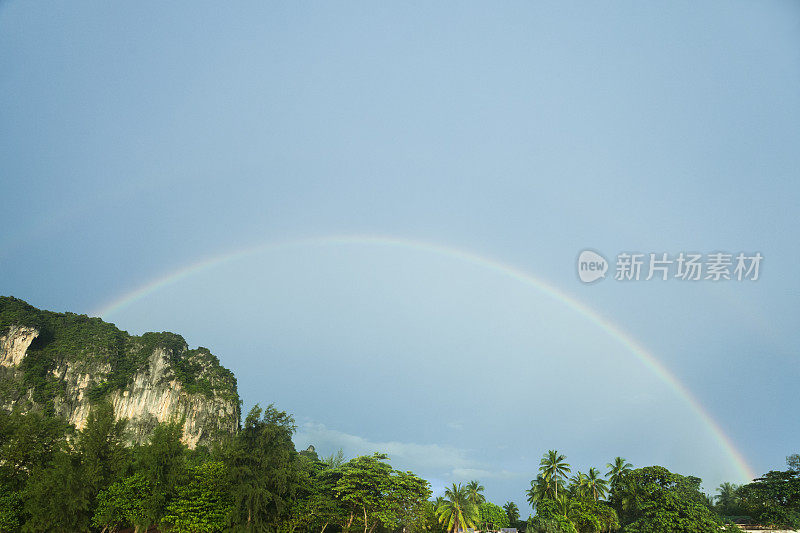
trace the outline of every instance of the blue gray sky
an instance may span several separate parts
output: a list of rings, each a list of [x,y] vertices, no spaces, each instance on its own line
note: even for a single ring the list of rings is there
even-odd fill
[[[273,402],[298,418],[297,446],[313,443],[321,453],[388,451],[395,466],[413,469],[440,486],[479,477],[495,503],[514,500],[525,510],[524,493],[544,451],[557,447],[583,472],[621,455],[638,466],[655,464],[702,477],[709,492],[722,481],[742,481],[742,473],[709,425],[675,388],[604,328],[557,297],[487,264],[508,264],[581,304],[640,344],[688,390],[757,474],[783,465],[785,455],[799,452],[798,216],[800,153],[800,8],[796,2],[508,2],[300,3],[296,2],[42,3],[8,1],[0,4],[0,170],[4,199],[0,219],[0,293],[20,297],[41,308],[100,315],[131,333],[170,329],[215,352],[237,375],[245,407]],[[760,252],[764,259],[758,282],[615,282],[613,260],[621,252]],[[588,247],[612,260],[609,278],[587,286],[577,280],[575,260]],[[208,259],[252,249],[193,271],[118,308],[108,305],[147,285]],[[366,240],[321,244],[304,240],[362,235],[428,242],[428,246],[389,246]]]

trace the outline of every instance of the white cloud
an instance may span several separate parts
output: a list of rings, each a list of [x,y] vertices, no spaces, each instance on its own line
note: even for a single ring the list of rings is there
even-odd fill
[[[342,448],[346,457],[382,452],[388,455],[391,463],[395,468],[408,469],[426,478],[433,478],[447,482],[460,482],[472,479],[501,478],[517,477],[514,473],[505,470],[497,471],[486,469],[484,465],[471,458],[468,450],[451,446],[434,444],[423,444],[394,441],[372,441],[363,437],[328,428],[322,424],[311,422],[305,422],[299,427],[294,439],[297,449],[303,449],[312,444],[322,456]]]
[[[505,479],[518,477],[522,474],[512,472],[507,470],[492,471],[484,469],[468,468],[453,469],[452,474],[456,481],[466,481],[476,479],[497,478],[501,478]]]

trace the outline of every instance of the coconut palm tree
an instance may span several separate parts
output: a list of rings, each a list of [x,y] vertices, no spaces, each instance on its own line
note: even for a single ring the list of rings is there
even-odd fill
[[[475,528],[475,524],[478,519],[478,509],[476,505],[470,501],[467,488],[460,484],[457,485],[454,483],[451,488],[446,489],[444,497],[436,506],[436,513],[440,523],[444,525],[447,531],[457,533],[471,527]]]
[[[539,470],[544,477],[546,481],[552,483],[554,491],[555,498],[558,498],[558,488],[559,482],[565,478],[567,474],[571,472],[570,465],[565,462],[566,458],[563,454],[559,454],[556,450],[549,450],[543,457],[540,462],[540,466]]]
[[[588,491],[593,497],[595,501],[598,501],[600,497],[604,497],[608,489],[608,482],[604,479],[596,468],[591,468],[585,478],[585,485]]]
[[[576,498],[579,499],[585,498],[587,490],[586,483],[586,475],[579,471],[569,479],[568,491]]]
[[[509,526],[513,528],[519,518],[519,510],[516,504],[511,501],[507,501],[503,506],[509,520]]]
[[[617,485],[623,475],[632,470],[632,464],[628,463],[624,458],[618,456],[615,458],[613,463],[608,463],[607,467],[611,470],[605,475],[610,476],[609,480],[612,487]]]
[[[559,512],[566,518],[571,519],[576,511],[578,507],[578,503],[570,498],[566,494],[562,494],[562,496],[556,498],[556,507]]]
[[[540,473],[535,480],[530,480],[531,487],[526,491],[528,504],[529,503],[533,509],[536,507],[537,503],[545,499],[548,495],[549,489],[549,484]]]
[[[739,499],[737,492],[740,486],[729,482],[724,482],[717,488],[718,494],[715,498],[721,514],[726,515],[731,515],[738,505]]]
[[[485,496],[482,494],[485,488],[478,480],[473,480],[466,484],[468,495],[470,501],[477,506],[486,501]]]

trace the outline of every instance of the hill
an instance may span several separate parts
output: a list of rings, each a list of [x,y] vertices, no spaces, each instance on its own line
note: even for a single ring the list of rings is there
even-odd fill
[[[116,418],[128,418],[127,436],[130,443],[143,443],[158,422],[181,418],[185,420],[183,440],[191,447],[211,441],[222,432],[231,433],[239,427],[240,405],[235,376],[206,348],[190,349],[181,335],[167,332],[131,335],[100,319],[72,313],[62,313],[40,310],[17,298],[0,296],[0,409],[39,410],[62,417],[79,429],[84,426],[92,403],[105,400],[112,404]]]

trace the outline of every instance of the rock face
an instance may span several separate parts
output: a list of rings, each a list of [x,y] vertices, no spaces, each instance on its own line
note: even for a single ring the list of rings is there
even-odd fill
[[[35,328],[13,325],[7,331],[6,335],[0,336],[0,365],[7,367],[13,367],[19,365],[23,358],[27,349],[39,333]]]
[[[17,299],[0,297],[0,408],[42,409],[65,418],[78,429],[83,429],[93,402],[104,401],[110,402],[118,419],[126,418],[129,442],[145,443],[158,422],[180,420],[184,421],[184,441],[191,447],[209,443],[224,434],[235,432],[239,423],[240,407],[235,378],[206,348],[189,349],[182,337],[168,333],[148,333],[141,336],[132,336],[99,319],[68,313],[61,314],[38,310]]]

